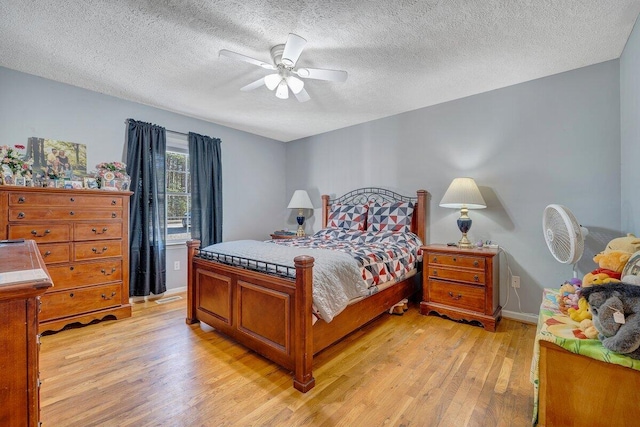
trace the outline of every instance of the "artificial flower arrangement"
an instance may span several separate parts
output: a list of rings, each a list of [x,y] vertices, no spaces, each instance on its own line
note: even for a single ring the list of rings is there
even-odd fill
[[[127,190],[129,183],[129,177],[126,172],[126,164],[117,161],[113,162],[103,162],[96,165],[97,171],[95,175],[100,188],[109,189]]]
[[[14,175],[31,178],[32,174],[32,169],[33,159],[23,159],[17,150],[24,150],[26,146],[20,145],[14,145],[14,147],[4,145],[0,147],[0,153],[1,163],[3,167],[5,166],[9,168]]]

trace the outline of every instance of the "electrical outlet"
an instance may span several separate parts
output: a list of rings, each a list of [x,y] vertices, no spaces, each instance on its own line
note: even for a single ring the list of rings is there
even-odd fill
[[[180,270],[180,261],[175,261],[174,264],[174,270]]]
[[[520,277],[518,276],[512,276],[511,286],[516,289],[520,288]]]

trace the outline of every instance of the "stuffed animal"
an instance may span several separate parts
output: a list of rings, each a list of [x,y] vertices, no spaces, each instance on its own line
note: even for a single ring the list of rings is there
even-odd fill
[[[580,322],[580,329],[588,339],[597,339],[598,337],[598,332],[593,323],[592,319],[585,319]]]
[[[594,256],[593,260],[599,265],[599,268],[585,275],[582,282],[582,286],[585,287],[610,283],[616,283],[620,281],[621,272],[632,254],[621,251],[613,250],[606,253],[602,252]]]
[[[632,275],[629,275],[622,277],[622,282],[632,285],[639,285],[640,287],[640,276]]]
[[[560,287],[559,290],[558,306],[560,311],[564,314],[568,314],[568,309],[571,308],[578,309],[578,302],[579,298],[576,292],[580,289],[581,279],[574,278],[564,282]]]
[[[623,283],[606,285],[582,289],[581,294],[590,303],[594,327],[598,330],[598,336],[604,347],[614,352],[624,354],[636,359],[640,359],[640,313],[640,287]]]
[[[633,253],[640,250],[640,238],[635,236],[634,234],[629,233],[626,237],[622,237],[616,238],[610,241],[607,245],[604,251],[605,253],[617,250],[630,253]]]
[[[580,322],[586,319],[590,319],[593,317],[589,311],[589,307],[588,303],[586,299],[581,297],[578,302],[578,309],[570,308],[567,311],[571,319],[577,322]]]

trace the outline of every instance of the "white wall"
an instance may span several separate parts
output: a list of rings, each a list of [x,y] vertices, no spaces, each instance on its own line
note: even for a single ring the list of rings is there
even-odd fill
[[[267,239],[269,233],[282,226],[282,209],[288,202],[285,192],[285,144],[277,141],[211,123],[37,77],[0,67],[0,144],[26,144],[28,137],[34,136],[86,144],[89,171],[102,161],[122,160],[126,129],[124,121],[128,118],[154,123],[169,129],[186,133],[190,131],[222,139],[223,197],[223,240],[230,240],[247,238]],[[182,261],[180,272],[173,272],[173,261],[185,259],[186,247],[168,249],[167,269],[168,288],[186,287],[186,263]]]
[[[571,267],[557,262],[549,253],[543,237],[541,224],[543,209],[550,203],[564,204],[572,210],[582,224],[593,229],[581,265],[581,275],[596,267],[591,259],[620,228],[620,128],[619,65],[617,60],[604,63],[426,108],[291,142],[287,146],[287,195],[299,188],[308,190],[315,206],[320,206],[320,194],[340,195],[350,190],[365,186],[381,186],[409,195],[422,188],[430,192],[429,243],[458,241],[460,234],[455,223],[460,212],[438,207],[439,202],[452,179],[461,176],[474,176],[488,205],[487,209],[470,211],[473,222],[470,238],[497,241],[509,254],[509,266],[515,275],[521,276],[520,302],[523,313],[538,313],[543,287],[556,287],[572,275]],[[506,302],[506,261],[502,257],[501,303]],[[505,310],[521,312],[513,292]],[[308,228],[319,229],[320,213],[317,209]]]
[[[622,231],[635,233],[636,236],[640,236],[640,198],[637,187],[640,180],[640,80],[640,26],[637,21],[635,27],[628,40],[620,60],[621,124],[621,191],[622,197],[621,208]]]

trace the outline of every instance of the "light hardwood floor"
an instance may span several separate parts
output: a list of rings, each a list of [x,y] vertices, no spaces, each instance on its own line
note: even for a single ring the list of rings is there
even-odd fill
[[[41,420],[45,427],[98,426],[454,426],[526,426],[532,424],[533,388],[528,380],[536,326],[503,319],[496,333],[486,332],[480,327],[462,324],[434,316],[421,316],[415,304],[402,316],[384,315],[318,355],[314,363],[315,388],[304,395],[293,388],[290,373],[217,333],[184,323],[186,311],[184,295],[182,300],[162,305],[151,302],[135,304],[132,318],[115,321],[107,321],[42,337],[40,360],[41,380]]]

